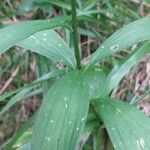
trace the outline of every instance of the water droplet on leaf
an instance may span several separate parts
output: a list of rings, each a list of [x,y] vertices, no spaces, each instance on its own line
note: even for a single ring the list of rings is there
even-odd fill
[[[119,45],[117,44],[113,45],[110,47],[110,50],[114,52],[118,50],[119,49]]]
[[[76,131],[80,130],[78,129],[80,128],[76,128]]]
[[[54,120],[50,120],[50,123],[54,123]]]

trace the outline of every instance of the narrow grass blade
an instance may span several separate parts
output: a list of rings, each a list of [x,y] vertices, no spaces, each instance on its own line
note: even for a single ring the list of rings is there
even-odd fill
[[[22,90],[14,96],[13,97],[2,109],[0,112],[0,116],[1,115],[4,113],[11,107],[16,103],[24,98],[24,96],[28,94],[33,88],[34,87],[29,87],[27,88]]]
[[[103,120],[109,135],[115,149],[118,150],[126,150],[130,149],[135,150],[149,150],[150,148],[150,144],[149,146],[150,140],[150,119],[143,114],[143,113],[139,111],[131,105],[121,101],[107,98],[101,98],[94,100],[92,103],[96,110],[99,115]]]
[[[36,117],[37,113],[36,113],[30,118],[29,119],[29,120],[19,128],[15,135],[11,138],[10,142],[7,143],[5,147],[5,150],[8,150],[13,149],[13,146],[21,136],[21,134],[22,136],[24,132],[31,128],[32,128],[32,127],[35,122]]]
[[[0,101],[6,100],[5,99],[10,97],[17,93],[18,91],[19,93],[19,89],[14,91],[3,93],[5,94],[0,94]]]
[[[56,76],[62,75],[66,72],[63,70],[64,71],[57,70],[59,71],[52,71],[54,72],[47,73],[40,77],[36,80],[31,83],[32,84],[26,85],[26,86],[13,91],[7,92],[3,94],[0,94],[0,101],[3,101],[15,94],[21,91],[22,90],[32,86],[40,83],[50,79],[53,78],[57,77]]]
[[[107,78],[106,79],[103,83],[103,87],[99,90],[99,94],[97,95],[101,96],[105,96],[109,94],[113,89],[117,87],[122,78],[129,72],[131,68],[135,65],[149,52],[150,52],[150,42],[146,42],[144,45],[139,48],[134,52],[132,53],[119,64],[120,65],[115,66],[109,74]]]
[[[57,71],[55,72],[49,73],[44,75],[38,79],[36,80],[32,83],[26,87],[25,87],[21,90],[14,96],[10,99],[8,103],[4,106],[0,112],[0,116],[1,115],[3,114],[15,104],[20,101],[26,98],[28,98],[34,95],[33,94],[37,95],[36,90],[32,92],[31,91],[38,86],[36,85],[41,82],[46,80],[47,79],[53,78],[58,76],[60,72],[61,73],[62,73],[64,72]],[[37,91],[38,93],[38,88]]]

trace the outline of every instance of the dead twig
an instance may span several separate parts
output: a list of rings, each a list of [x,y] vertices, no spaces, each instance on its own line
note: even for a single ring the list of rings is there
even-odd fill
[[[0,94],[4,92],[11,83],[12,82],[14,78],[17,74],[19,70],[19,65],[12,73],[10,77],[6,82],[0,91]]]

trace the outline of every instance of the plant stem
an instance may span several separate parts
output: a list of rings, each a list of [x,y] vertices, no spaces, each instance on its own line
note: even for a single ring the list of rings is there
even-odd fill
[[[75,51],[75,55],[77,63],[77,68],[80,69],[81,69],[80,53],[79,47],[78,43],[79,44],[78,36],[77,27],[77,20],[76,5],[76,0],[71,0],[72,15],[72,22],[73,36],[74,47]]]

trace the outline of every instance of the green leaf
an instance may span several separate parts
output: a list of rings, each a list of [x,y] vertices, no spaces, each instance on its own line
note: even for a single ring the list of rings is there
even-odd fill
[[[13,146],[13,148],[18,148],[27,143],[31,142],[32,131],[31,130],[27,130],[27,131],[22,134],[24,135],[21,135],[17,141]]]
[[[28,121],[24,123],[18,130],[15,134],[6,145],[5,148],[5,150],[9,150],[12,149],[13,146],[23,134],[24,133],[29,129],[32,128],[32,127],[35,122],[36,117],[37,113],[35,113],[32,117],[27,120]]]
[[[95,108],[97,112],[103,120],[107,130],[115,149],[118,150],[149,150],[150,148],[150,144],[149,146],[150,140],[150,119],[143,114],[142,112],[138,111],[135,107],[128,104],[119,100],[117,100],[106,98],[98,98],[100,99],[95,99],[92,103]]]
[[[92,99],[96,98],[99,93],[100,89],[103,88],[103,81],[106,80],[106,76],[104,72],[102,71],[89,71],[87,72],[86,72],[84,77],[86,82],[87,82],[90,88],[90,99]]]
[[[22,146],[16,149],[17,150],[31,150],[31,142],[29,142],[22,145]]]
[[[61,73],[65,73],[62,71],[55,71],[44,75],[36,80],[30,84],[31,85],[26,86],[20,90],[17,94],[10,99],[8,103],[4,106],[0,112],[0,115],[4,114],[5,112],[15,104],[20,101],[28,97],[34,96],[33,95],[34,92],[35,96],[36,95],[36,91],[37,90],[33,91],[33,93],[29,93],[30,92],[35,88],[37,87],[37,84],[41,82],[46,80],[47,79],[58,77],[58,75],[63,74]],[[8,92],[5,96],[5,93],[4,96],[0,96],[0,101],[1,99],[1,98],[5,97],[6,99],[7,95],[9,97],[11,94],[11,92],[9,96]],[[17,89],[16,91],[13,92],[16,93]]]
[[[135,65],[149,52],[150,52],[150,42],[147,42],[139,48],[134,52],[132,53],[119,64],[120,65],[115,66],[109,74],[107,78],[105,79],[107,80],[104,80],[102,88],[99,91],[99,96],[105,96],[109,94],[113,89],[117,87],[121,79],[129,72],[131,68]]]
[[[79,141],[77,149],[82,150],[83,148],[83,147],[91,134],[92,134],[92,131],[97,127],[99,127],[99,123],[94,114],[90,112],[89,112],[85,125],[83,133],[81,139],[80,137],[80,141]]]
[[[72,68],[75,68],[76,66],[76,62],[73,51],[69,48],[69,47],[64,41],[55,31],[51,30],[45,30],[43,31],[37,32],[37,33],[22,41],[18,43],[17,44],[17,45],[22,47],[28,50],[30,50],[37,53],[42,55],[55,61],[61,62],[62,63]]]
[[[70,10],[71,12],[71,7],[69,3],[62,2],[61,0],[54,0],[56,1],[52,0],[34,0],[34,2],[39,3],[41,3],[46,2],[61,8],[63,9]]]
[[[50,29],[56,27],[61,26],[68,27],[68,21],[70,18],[65,17],[63,18],[56,18],[48,20],[44,20],[28,21],[23,22],[16,24],[10,25],[1,29],[0,30],[0,49],[0,54],[4,52],[8,49],[13,46],[18,42],[25,39],[26,38],[42,30]]]
[[[33,88],[34,87],[29,87],[27,88],[22,90],[14,96],[12,98],[2,109],[0,112],[0,115],[4,114],[8,109],[16,103],[24,98],[24,96],[28,94]]]
[[[0,94],[0,101],[2,101],[7,98],[10,97],[20,91],[18,90],[13,91],[7,92],[3,94]]]
[[[150,39],[150,17],[147,17],[140,19],[129,24],[125,26],[121,29],[119,30],[110,37],[103,43],[101,47],[97,49],[97,50],[92,56],[89,63],[88,64],[86,68],[87,69],[91,66],[95,64],[96,62],[100,61],[106,57],[107,57],[114,54],[115,53],[127,48],[128,48],[133,45],[142,41]]]
[[[31,148],[33,149],[40,150],[51,150],[49,149],[58,150],[72,150],[76,149],[77,144],[80,137],[83,131],[86,119],[88,113],[89,99],[90,95],[89,94],[89,87],[87,83],[85,82],[84,78],[84,74],[78,71],[74,72],[75,71],[68,73],[55,83],[50,89],[46,97],[45,98],[40,110],[39,114],[38,114],[33,135],[32,144]]]

